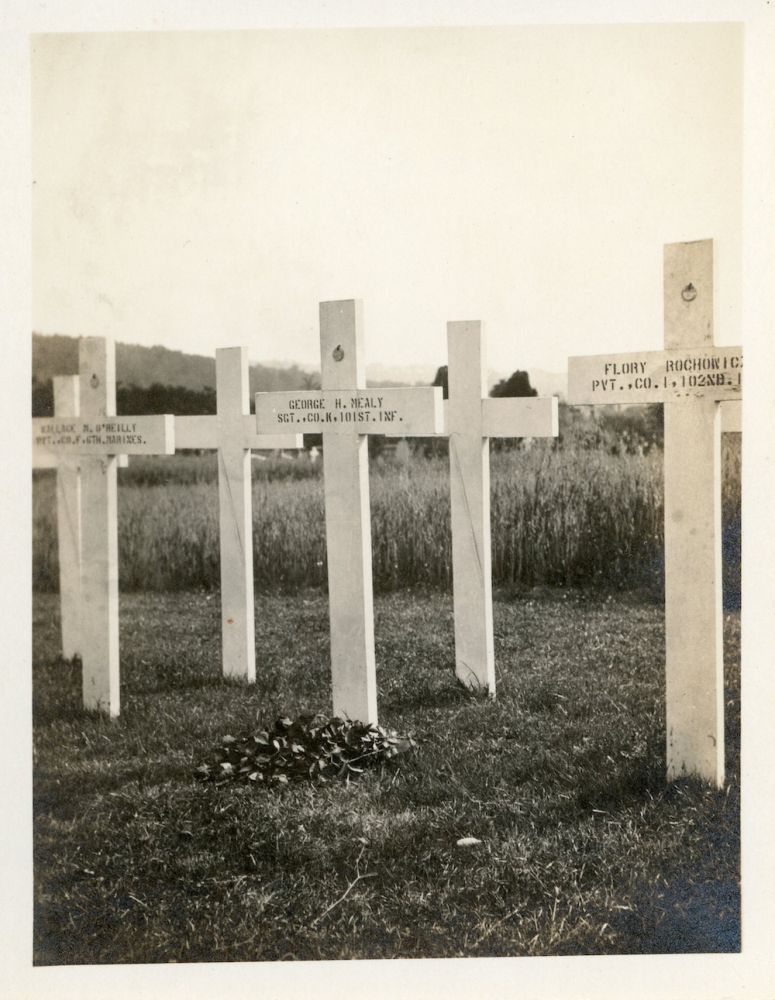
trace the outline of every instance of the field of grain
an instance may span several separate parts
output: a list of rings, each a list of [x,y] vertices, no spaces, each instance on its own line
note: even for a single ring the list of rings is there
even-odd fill
[[[494,451],[490,460],[493,584],[517,589],[538,585],[637,588],[658,596],[662,585],[663,508],[661,452],[653,449],[649,455],[613,454],[603,448],[580,449],[539,446],[529,450]],[[123,591],[214,589],[219,585],[217,489],[215,455],[180,456],[135,461],[119,474],[119,548],[120,586]],[[447,589],[451,586],[449,471],[445,454],[399,462],[371,462],[370,471],[374,587],[379,592],[420,584]],[[321,463],[302,458],[253,463],[254,583],[259,590],[326,585],[325,520]],[[33,581],[36,591],[56,591],[58,578],[53,473],[35,475],[33,523]],[[729,438],[724,449],[725,578],[731,590],[739,573],[740,498],[739,441]]]

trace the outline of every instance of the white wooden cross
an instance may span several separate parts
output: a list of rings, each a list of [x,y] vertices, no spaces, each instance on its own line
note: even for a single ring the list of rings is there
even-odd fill
[[[34,462],[35,469],[54,469],[56,473],[56,498],[61,637],[61,653],[66,660],[80,654],[81,645],[80,634],[81,605],[80,600],[81,544],[80,457],[76,455],[45,450],[36,452]],[[64,418],[78,417],[79,411],[79,376],[54,376],[53,381],[54,416]],[[117,455],[117,463],[120,468],[128,466],[128,455]]]
[[[664,351],[569,359],[569,403],[664,403],[665,604],[667,764],[668,780],[694,773],[720,787],[724,782],[724,737],[720,485],[720,430],[740,430],[739,403],[727,404],[742,397],[742,353],[740,347],[715,347],[713,343],[713,257],[711,240],[666,245],[664,249]],[[728,419],[720,414],[728,405],[734,408]]]
[[[450,480],[456,675],[466,686],[495,693],[491,565],[489,437],[554,436],[558,435],[558,402],[556,397],[488,398],[485,341],[480,321],[447,323],[449,400],[445,403],[445,432],[449,437]]]
[[[333,703],[334,714],[369,723],[377,723],[367,435],[429,436],[442,430],[442,392],[440,388],[365,388],[362,303],[352,300],[320,303],[322,389],[317,391],[261,393],[256,395],[256,419],[259,432],[293,431],[322,433],[324,471]]]
[[[115,347],[103,337],[80,338],[78,388],[72,380],[58,382],[57,415],[52,418],[33,418],[33,466],[40,468],[57,464],[60,573],[63,608],[63,653],[71,655],[80,654],[82,660],[84,708],[98,710],[114,717],[120,713],[118,621],[117,456],[129,454],[171,454],[174,450],[173,416],[115,416]]]
[[[255,420],[249,410],[249,369],[247,347],[216,349],[217,415],[181,416],[175,418],[175,444],[177,449],[218,449],[219,517],[222,645],[222,667],[225,676],[242,678],[250,682],[255,681],[255,659],[251,449],[299,448],[303,446],[302,435],[289,432],[265,435],[257,434]]]

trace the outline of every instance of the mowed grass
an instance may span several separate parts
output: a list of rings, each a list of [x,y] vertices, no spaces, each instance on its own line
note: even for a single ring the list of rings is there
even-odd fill
[[[324,593],[310,588],[292,596],[258,595],[256,611],[258,682],[253,687],[220,679],[218,593],[128,594],[121,596],[122,716],[113,722],[81,712],[79,671],[58,659],[57,601],[54,595],[36,595],[34,609],[35,891],[35,962],[39,964],[699,952],[739,949],[739,617],[725,615],[727,788],[717,792],[692,781],[664,782],[664,642],[662,609],[627,596],[548,591],[495,599],[498,696],[494,701],[467,694],[454,680],[452,599],[421,590],[388,594],[375,601],[380,722],[418,738],[418,749],[353,784],[301,785],[283,789],[202,785],[191,774],[227,732],[234,735],[306,709],[330,711],[328,609]],[[476,837],[481,844],[457,847],[461,837]]]

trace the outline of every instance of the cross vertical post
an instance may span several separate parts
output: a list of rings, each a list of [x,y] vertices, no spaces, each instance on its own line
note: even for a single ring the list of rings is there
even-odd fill
[[[254,682],[255,676],[254,589],[253,585],[252,536],[251,452],[245,437],[245,419],[249,417],[249,394],[247,350],[243,347],[216,349],[217,418],[222,640],[224,674]]]
[[[572,403],[613,404],[664,403],[664,537],[665,587],[666,739],[668,781],[693,774],[721,788],[724,782],[724,723],[720,489],[720,433],[740,431],[743,357],[741,347],[715,347],[713,340],[713,246],[710,240],[665,245],[663,257],[664,351],[569,358],[568,400]]]
[[[368,723],[377,723],[377,703],[373,607],[372,562],[367,435],[327,433],[323,430],[323,449],[333,701],[334,714]],[[320,302],[321,382],[323,390],[354,390],[366,388],[363,357],[363,311],[361,302],[353,300]]]
[[[491,554],[489,440],[484,434],[482,399],[487,396],[486,366],[481,322],[448,322],[448,381],[447,424],[449,435],[450,486],[456,675],[466,686],[485,689],[492,695],[495,691]]]
[[[449,439],[456,675],[465,686],[495,694],[495,678],[492,599],[489,437],[542,437],[558,435],[558,402],[556,397],[521,397],[491,398],[487,397],[486,350],[483,326],[479,321],[448,322],[448,372],[449,398],[445,405],[445,431]]]
[[[115,454],[83,455],[80,460],[82,513],[84,527],[81,542],[81,629],[84,708],[100,710],[111,717],[119,716],[120,708],[118,611],[117,478],[117,460]],[[79,340],[80,419],[92,421],[116,415],[114,342],[96,336]]]
[[[240,677],[250,682],[255,681],[255,656],[251,449],[303,448],[303,437],[298,433],[259,435],[249,409],[249,363],[247,346],[216,350],[217,415],[180,416],[175,418],[175,448],[215,450],[218,456],[220,565],[222,632],[222,673],[228,677]]]
[[[320,303],[321,390],[256,393],[256,429],[260,435],[297,432],[322,433],[329,600],[333,708],[336,715],[371,724],[377,723],[377,709],[367,435],[412,436],[437,435],[442,429],[442,389],[399,387],[367,389],[365,384],[362,304],[354,299]]]
[[[687,402],[664,402],[664,492],[667,768],[669,780],[695,773],[721,788],[724,782],[723,666],[720,483],[720,406],[714,398],[702,398]],[[668,245],[664,249],[664,333],[666,349],[700,348],[713,346],[713,263],[712,240]]]
[[[81,601],[80,597],[81,581],[81,510],[79,460],[74,456],[67,456],[58,461],[56,472],[57,524],[62,655],[67,660],[81,653]],[[53,379],[55,417],[79,417],[79,376],[58,376]]]
[[[117,717],[120,709],[118,629],[118,575],[117,466],[125,464],[128,454],[171,454],[174,450],[174,423],[171,414],[116,418],[115,346],[100,336],[79,339],[79,376],[75,379],[55,379],[55,416],[32,419],[33,468],[57,468],[57,513],[64,656],[81,655],[84,707]]]

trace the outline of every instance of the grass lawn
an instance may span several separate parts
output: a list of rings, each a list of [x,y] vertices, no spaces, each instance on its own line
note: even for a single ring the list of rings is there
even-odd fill
[[[33,632],[35,947],[36,964],[603,954],[734,951],[739,949],[739,614],[725,615],[728,788],[717,793],[691,781],[664,784],[663,609],[628,596],[554,591],[494,601],[498,697],[493,701],[467,694],[454,680],[452,603],[446,594],[398,592],[375,601],[380,723],[416,737],[418,748],[351,783],[278,787],[199,784],[192,775],[225,734],[270,727],[276,718],[309,709],[330,712],[327,597],[317,589],[289,597],[259,595],[256,603],[258,684],[251,686],[221,680],[218,594],[126,594],[121,596],[122,715],[115,723],[81,712],[79,670],[59,660],[57,596],[35,596]],[[479,844],[457,846],[462,837],[478,838]]]

